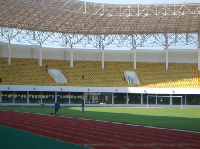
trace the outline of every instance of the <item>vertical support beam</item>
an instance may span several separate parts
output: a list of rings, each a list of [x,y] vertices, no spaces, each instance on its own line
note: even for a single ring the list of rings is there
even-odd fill
[[[114,93],[112,93],[112,106],[114,103]]]
[[[129,100],[128,93],[126,93],[126,94],[126,103],[127,105]]]
[[[136,48],[134,51],[134,69],[136,69]]]
[[[0,91],[0,104],[2,107],[2,91]]]
[[[13,93],[13,104],[15,104],[15,90]]]
[[[131,40],[132,44],[132,47],[134,51],[136,48],[136,38],[138,37],[134,37],[138,35],[133,36],[135,35],[133,35],[131,36],[132,42]]]
[[[29,104],[29,91],[27,91],[27,104]]]
[[[69,104],[71,104],[71,100],[70,91],[69,94]]]
[[[158,104],[157,101],[157,93],[156,96],[156,106]]]
[[[43,101],[42,95],[43,97],[42,92],[41,90],[41,92],[41,103],[42,105]]]
[[[86,92],[84,92],[83,95],[83,99],[81,100],[84,100],[84,104],[85,106],[85,102],[87,98],[86,97]]]
[[[171,98],[172,94],[170,94],[170,106],[173,104],[172,97]]]
[[[168,60],[169,62],[168,57],[168,49],[164,49],[166,50],[166,70],[168,70]]]
[[[102,53],[102,69],[104,69],[104,51],[103,49],[101,55]]]
[[[11,63],[11,44],[9,42],[8,47],[8,64],[10,67]]]
[[[55,103],[57,100],[57,92],[55,92]]]
[[[143,105],[143,94],[141,92],[141,105]]]
[[[198,48],[198,69],[200,72],[200,48]]]
[[[198,47],[200,50],[200,25],[199,25],[198,38]]]
[[[42,46],[40,46],[39,49],[39,66],[42,67]]]
[[[168,46],[168,36],[165,32],[164,36],[165,38],[165,45],[164,45],[167,50]]]
[[[73,67],[73,50],[71,48],[70,55],[70,67]]]
[[[199,24],[198,37],[198,70],[200,70],[200,26]]]

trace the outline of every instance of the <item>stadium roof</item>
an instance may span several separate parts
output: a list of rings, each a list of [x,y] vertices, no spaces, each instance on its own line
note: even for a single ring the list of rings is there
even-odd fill
[[[200,29],[200,3],[171,4],[136,5],[122,5],[91,3],[73,0],[0,0],[0,27],[16,28],[28,30],[50,32],[82,34],[88,35],[89,34],[99,35],[104,34],[104,35],[123,34],[149,34],[172,33],[197,33]]]

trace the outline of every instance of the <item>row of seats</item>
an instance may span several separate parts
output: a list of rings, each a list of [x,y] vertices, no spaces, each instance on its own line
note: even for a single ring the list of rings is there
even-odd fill
[[[38,59],[28,59],[12,58],[10,67],[8,64],[7,58],[0,58],[0,69],[1,67],[0,76],[3,84],[11,84],[34,85],[45,85],[49,86],[66,85],[57,83],[50,77],[48,73],[48,69],[58,69],[67,77],[67,86],[93,86],[102,87],[107,86],[114,87],[118,87],[134,86],[132,85],[128,85],[127,81],[123,77],[124,71],[136,71],[137,75],[140,81],[140,87],[162,87],[166,88],[173,87],[186,87],[188,88],[193,87],[198,88],[199,86],[200,79],[196,64],[182,63],[169,63],[169,67],[167,71],[165,68],[166,67],[165,63],[151,62],[137,62],[137,68],[138,69],[134,70],[134,66],[133,62],[112,62],[106,61],[104,64],[106,68],[102,69],[102,61],[73,61],[73,67],[70,67],[70,60],[61,60],[43,59],[42,64],[44,65],[41,67],[38,66]]]
[[[148,87],[170,87],[170,80],[167,72],[165,68],[165,63],[159,63],[143,62],[138,62],[137,65],[137,72],[141,73],[140,74],[140,77],[142,81],[141,82],[141,86]]]
[[[172,82],[173,87],[188,87],[186,88],[193,87],[197,87],[199,86],[198,81],[199,76],[196,74],[196,70],[194,69],[197,69],[196,64],[188,63],[170,63],[169,66],[169,72]]]
[[[23,59],[13,58],[11,62],[12,64],[9,66],[6,58],[0,58],[0,63],[1,67],[0,76],[2,78],[2,82],[3,84],[22,85],[36,85],[53,86],[58,85],[48,74],[48,73],[44,71],[38,66],[36,61],[33,59]]]
[[[196,64],[188,63],[169,63],[169,66],[167,71],[165,68],[165,63],[160,63],[144,62],[141,62],[137,63],[137,71],[140,75],[141,81],[142,79],[141,86],[156,87],[172,87],[185,88],[183,87],[190,88],[198,88],[199,86],[198,79],[199,77],[195,72],[197,68],[195,69]]]

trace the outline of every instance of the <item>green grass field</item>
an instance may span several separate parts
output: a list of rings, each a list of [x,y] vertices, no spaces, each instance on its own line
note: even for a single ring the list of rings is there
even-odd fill
[[[185,130],[196,131],[200,131],[200,108],[182,108],[184,109],[178,108],[148,108],[150,109],[143,108],[139,108],[117,107],[85,107],[85,113],[81,113],[80,111],[81,107],[62,107],[59,111],[59,116],[66,116],[79,118],[83,118],[97,120],[101,120],[115,122],[119,122],[123,123],[140,125],[147,126],[152,126],[164,128],[168,128]],[[54,113],[54,108],[52,107],[43,107],[45,108],[37,107],[32,108],[30,107],[2,107],[1,109],[5,109],[7,110],[18,111],[36,113],[40,113],[47,114]]]

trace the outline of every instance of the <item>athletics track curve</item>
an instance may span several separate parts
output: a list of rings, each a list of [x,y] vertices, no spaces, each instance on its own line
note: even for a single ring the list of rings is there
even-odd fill
[[[50,115],[37,114],[18,112],[4,111],[0,110],[0,125],[8,126],[14,128],[26,131],[32,133],[59,140],[92,148],[97,149],[102,148],[106,148],[113,149],[111,148],[121,149],[128,148],[126,149],[135,148],[145,149],[152,148],[158,149],[169,148],[176,148],[187,149],[191,148],[198,149],[200,148],[200,132],[194,132],[175,130],[155,128],[151,127],[147,127],[132,125],[117,123],[108,122],[91,120],[66,117]]]

